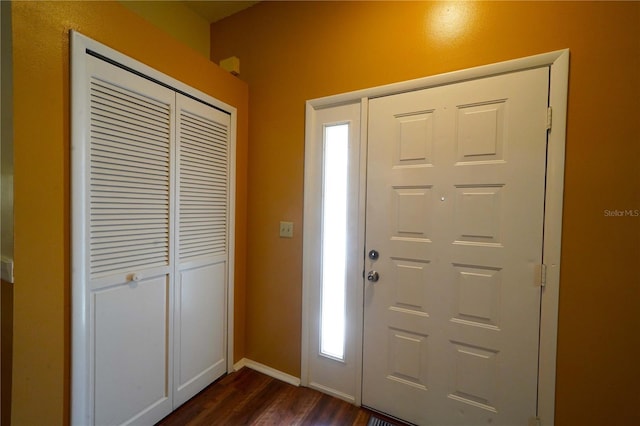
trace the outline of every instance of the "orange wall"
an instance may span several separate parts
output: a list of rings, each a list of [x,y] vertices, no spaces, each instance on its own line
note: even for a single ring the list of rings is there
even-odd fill
[[[581,2],[470,2],[448,3],[426,2],[265,2],[212,25],[212,60],[235,55],[241,59],[241,78],[249,83],[251,92],[249,134],[247,324],[246,357],[296,376],[300,375],[304,121],[304,100],[566,48],[571,48],[570,79],[560,303],[556,416],[558,425],[625,425],[639,419],[638,402],[640,331],[640,217],[606,218],[604,209],[640,209],[640,113],[640,2]],[[279,220],[294,220],[296,230],[293,240],[277,238]],[[451,20],[455,12],[462,14],[462,23]]]
[[[75,29],[200,90],[238,108],[237,175],[236,316],[244,318],[245,247],[248,89],[245,84],[115,2],[13,2],[14,78],[14,130],[15,260],[12,425],[62,425],[69,421],[70,337],[70,169],[69,29]],[[243,329],[240,321],[236,326],[236,355],[243,356]]]

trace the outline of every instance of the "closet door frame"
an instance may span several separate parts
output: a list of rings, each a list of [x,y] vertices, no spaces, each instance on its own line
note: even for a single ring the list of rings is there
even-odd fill
[[[71,207],[71,330],[71,423],[84,425],[90,420],[92,411],[88,376],[91,372],[89,357],[89,307],[87,301],[87,285],[89,266],[86,262],[87,234],[88,213],[85,207],[88,198],[86,188],[88,170],[87,157],[89,144],[87,127],[89,110],[87,103],[89,84],[89,76],[87,72],[87,59],[90,54],[168,88],[209,105],[230,115],[229,138],[229,171],[227,232],[228,243],[226,303],[226,339],[226,371],[233,371],[234,301],[235,225],[236,142],[237,128],[237,109],[113,49],[72,30],[70,34],[71,70],[70,82],[71,92]]]

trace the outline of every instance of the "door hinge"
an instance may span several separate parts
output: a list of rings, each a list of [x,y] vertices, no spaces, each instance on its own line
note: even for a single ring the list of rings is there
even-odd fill
[[[547,120],[546,125],[547,130],[551,130],[552,126],[552,108],[550,105],[547,109]]]
[[[539,265],[538,266],[539,270],[536,277],[537,285],[541,287],[545,287],[546,286],[547,274],[547,268],[545,264],[541,264]]]
[[[529,418],[528,426],[541,426],[541,422],[539,417],[535,416]]]

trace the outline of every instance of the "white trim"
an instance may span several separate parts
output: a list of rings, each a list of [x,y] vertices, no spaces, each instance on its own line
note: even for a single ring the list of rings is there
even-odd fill
[[[71,357],[71,424],[87,424],[90,420],[91,393],[87,390],[87,373],[90,369],[90,348],[86,341],[89,309],[86,294],[86,290],[82,284],[87,276],[87,265],[74,254],[78,248],[83,247],[87,238],[86,226],[77,226],[71,233],[71,294]],[[72,119],[71,132],[71,163],[72,173],[84,173],[87,167],[86,163],[88,142],[85,126],[80,126],[73,123],[86,123],[88,119],[84,99],[87,99],[88,84],[86,84],[86,74],[87,62],[84,58],[85,54],[85,39],[72,31],[71,38],[71,115]],[[74,201],[78,199],[83,200],[86,193],[86,179],[75,179],[71,178],[71,223],[85,224],[87,220],[87,215],[83,203]]]
[[[87,123],[87,111],[84,101],[87,97],[88,84],[86,84],[86,51],[91,50],[107,58],[180,91],[199,99],[230,115],[229,142],[229,214],[228,221],[227,316],[226,320],[227,346],[227,372],[231,371],[233,367],[234,352],[233,348],[234,316],[235,218],[237,108],[217,99],[75,31],[70,30],[71,76],[71,115],[73,123],[71,129],[71,159],[72,175],[83,174],[87,167],[86,163],[88,140],[88,133],[84,126],[77,123]],[[71,289],[72,297],[71,318],[72,343],[71,388],[71,424],[86,424],[89,419],[89,408],[93,402],[87,388],[87,373],[89,369],[89,345],[86,340],[88,323],[88,310],[85,286],[82,285],[87,277],[87,266],[75,252],[84,246],[87,235],[86,226],[75,226],[71,236],[72,254]],[[87,224],[87,215],[82,207],[83,202],[76,202],[72,200],[84,200],[86,192],[86,179],[71,179],[71,223]]]
[[[529,69],[549,66],[551,71],[549,101],[553,109],[553,127],[549,134],[549,145],[547,157],[547,186],[546,190],[543,259],[548,268],[547,283],[542,295],[538,400],[538,416],[544,425],[554,424],[555,403],[557,328],[560,276],[560,259],[564,169],[569,61],[569,50],[565,49],[523,58],[382,86],[306,101],[305,170],[314,163],[313,152],[310,148],[312,144],[315,110],[355,102],[363,102],[363,115],[366,111],[365,99],[394,94]],[[307,330],[309,320],[304,314],[310,312],[306,296],[313,279],[309,266],[318,260],[312,257],[311,242],[318,237],[308,225],[317,215],[308,201],[313,198],[313,183],[305,181],[303,279],[303,314],[302,383],[308,384],[308,374],[307,361],[309,344]],[[361,161],[366,161],[366,131],[361,133],[363,140]],[[361,404],[361,395],[357,394],[355,404]],[[364,119],[361,124],[366,128]],[[304,176],[314,176],[310,173]]]
[[[552,218],[544,222],[543,264],[547,265],[546,283],[542,293],[540,335],[539,365],[538,415],[543,425],[554,425],[555,401],[558,308],[559,296],[562,224],[567,109],[568,99],[569,49],[561,52],[551,66],[549,102],[553,109],[553,122],[548,138],[547,169],[545,208],[545,218]]]
[[[247,359],[245,358],[243,358],[233,365],[233,369],[229,371],[237,372],[246,366],[246,363]]]
[[[309,295],[318,273],[318,262],[319,254],[311,240],[317,240],[320,236],[311,223],[318,224],[320,219],[320,207],[316,200],[317,189],[315,189],[317,182],[312,182],[307,176],[322,176],[316,160],[318,153],[311,143],[314,134],[315,124],[315,109],[308,101],[305,106],[305,159],[304,170],[305,176],[303,198],[303,271],[302,294],[301,354],[301,386],[309,386],[310,323],[312,322],[310,316],[310,299]]]
[[[363,272],[362,285],[358,286],[356,294],[358,301],[364,301],[364,277],[365,265],[366,221],[364,220],[366,212],[366,189],[367,167],[368,116],[369,98],[364,97],[360,99],[361,105],[360,133],[361,141],[360,146],[359,169],[360,173],[358,209],[358,217],[361,219],[358,225],[358,251],[364,254],[358,260],[358,270]],[[360,303],[356,306],[352,307],[357,312],[357,318],[361,318],[361,322],[358,326],[359,333],[355,336],[354,349],[356,357],[356,379],[355,399],[354,404],[361,407],[362,397],[362,386],[363,334],[364,330],[362,320],[364,317],[364,303]]]
[[[273,368],[252,360],[245,358],[243,358],[234,365],[234,371],[238,371],[243,368],[246,367],[259,372],[276,379],[295,386],[297,387],[301,385],[301,380],[298,378]]]
[[[321,384],[315,382],[311,382],[308,386],[309,388],[314,389],[326,394],[345,401],[350,403],[356,405],[356,401],[354,396],[346,394],[329,387],[324,386]]]
[[[227,263],[227,313],[226,317],[227,339],[227,372],[233,371],[234,349],[234,305],[235,295],[234,291],[235,287],[235,227],[236,223],[235,219],[236,215],[236,163],[237,131],[237,111],[234,107],[230,112],[229,153],[229,199],[228,220]]]
[[[426,77],[365,89],[314,99],[307,101],[313,110],[353,102],[362,98],[373,98],[410,91],[419,90],[442,85],[481,78],[533,68],[537,68],[551,65],[564,53],[568,53],[568,49],[560,50],[502,62]]]

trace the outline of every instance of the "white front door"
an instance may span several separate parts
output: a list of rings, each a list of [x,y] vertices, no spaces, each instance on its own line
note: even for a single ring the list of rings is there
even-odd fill
[[[369,102],[369,125],[365,256],[375,249],[380,257],[365,259],[366,271],[378,272],[378,282],[365,280],[362,404],[417,424],[448,425],[523,425],[536,413],[540,304],[540,291],[536,277],[542,260],[549,68],[545,67],[373,99]]]

